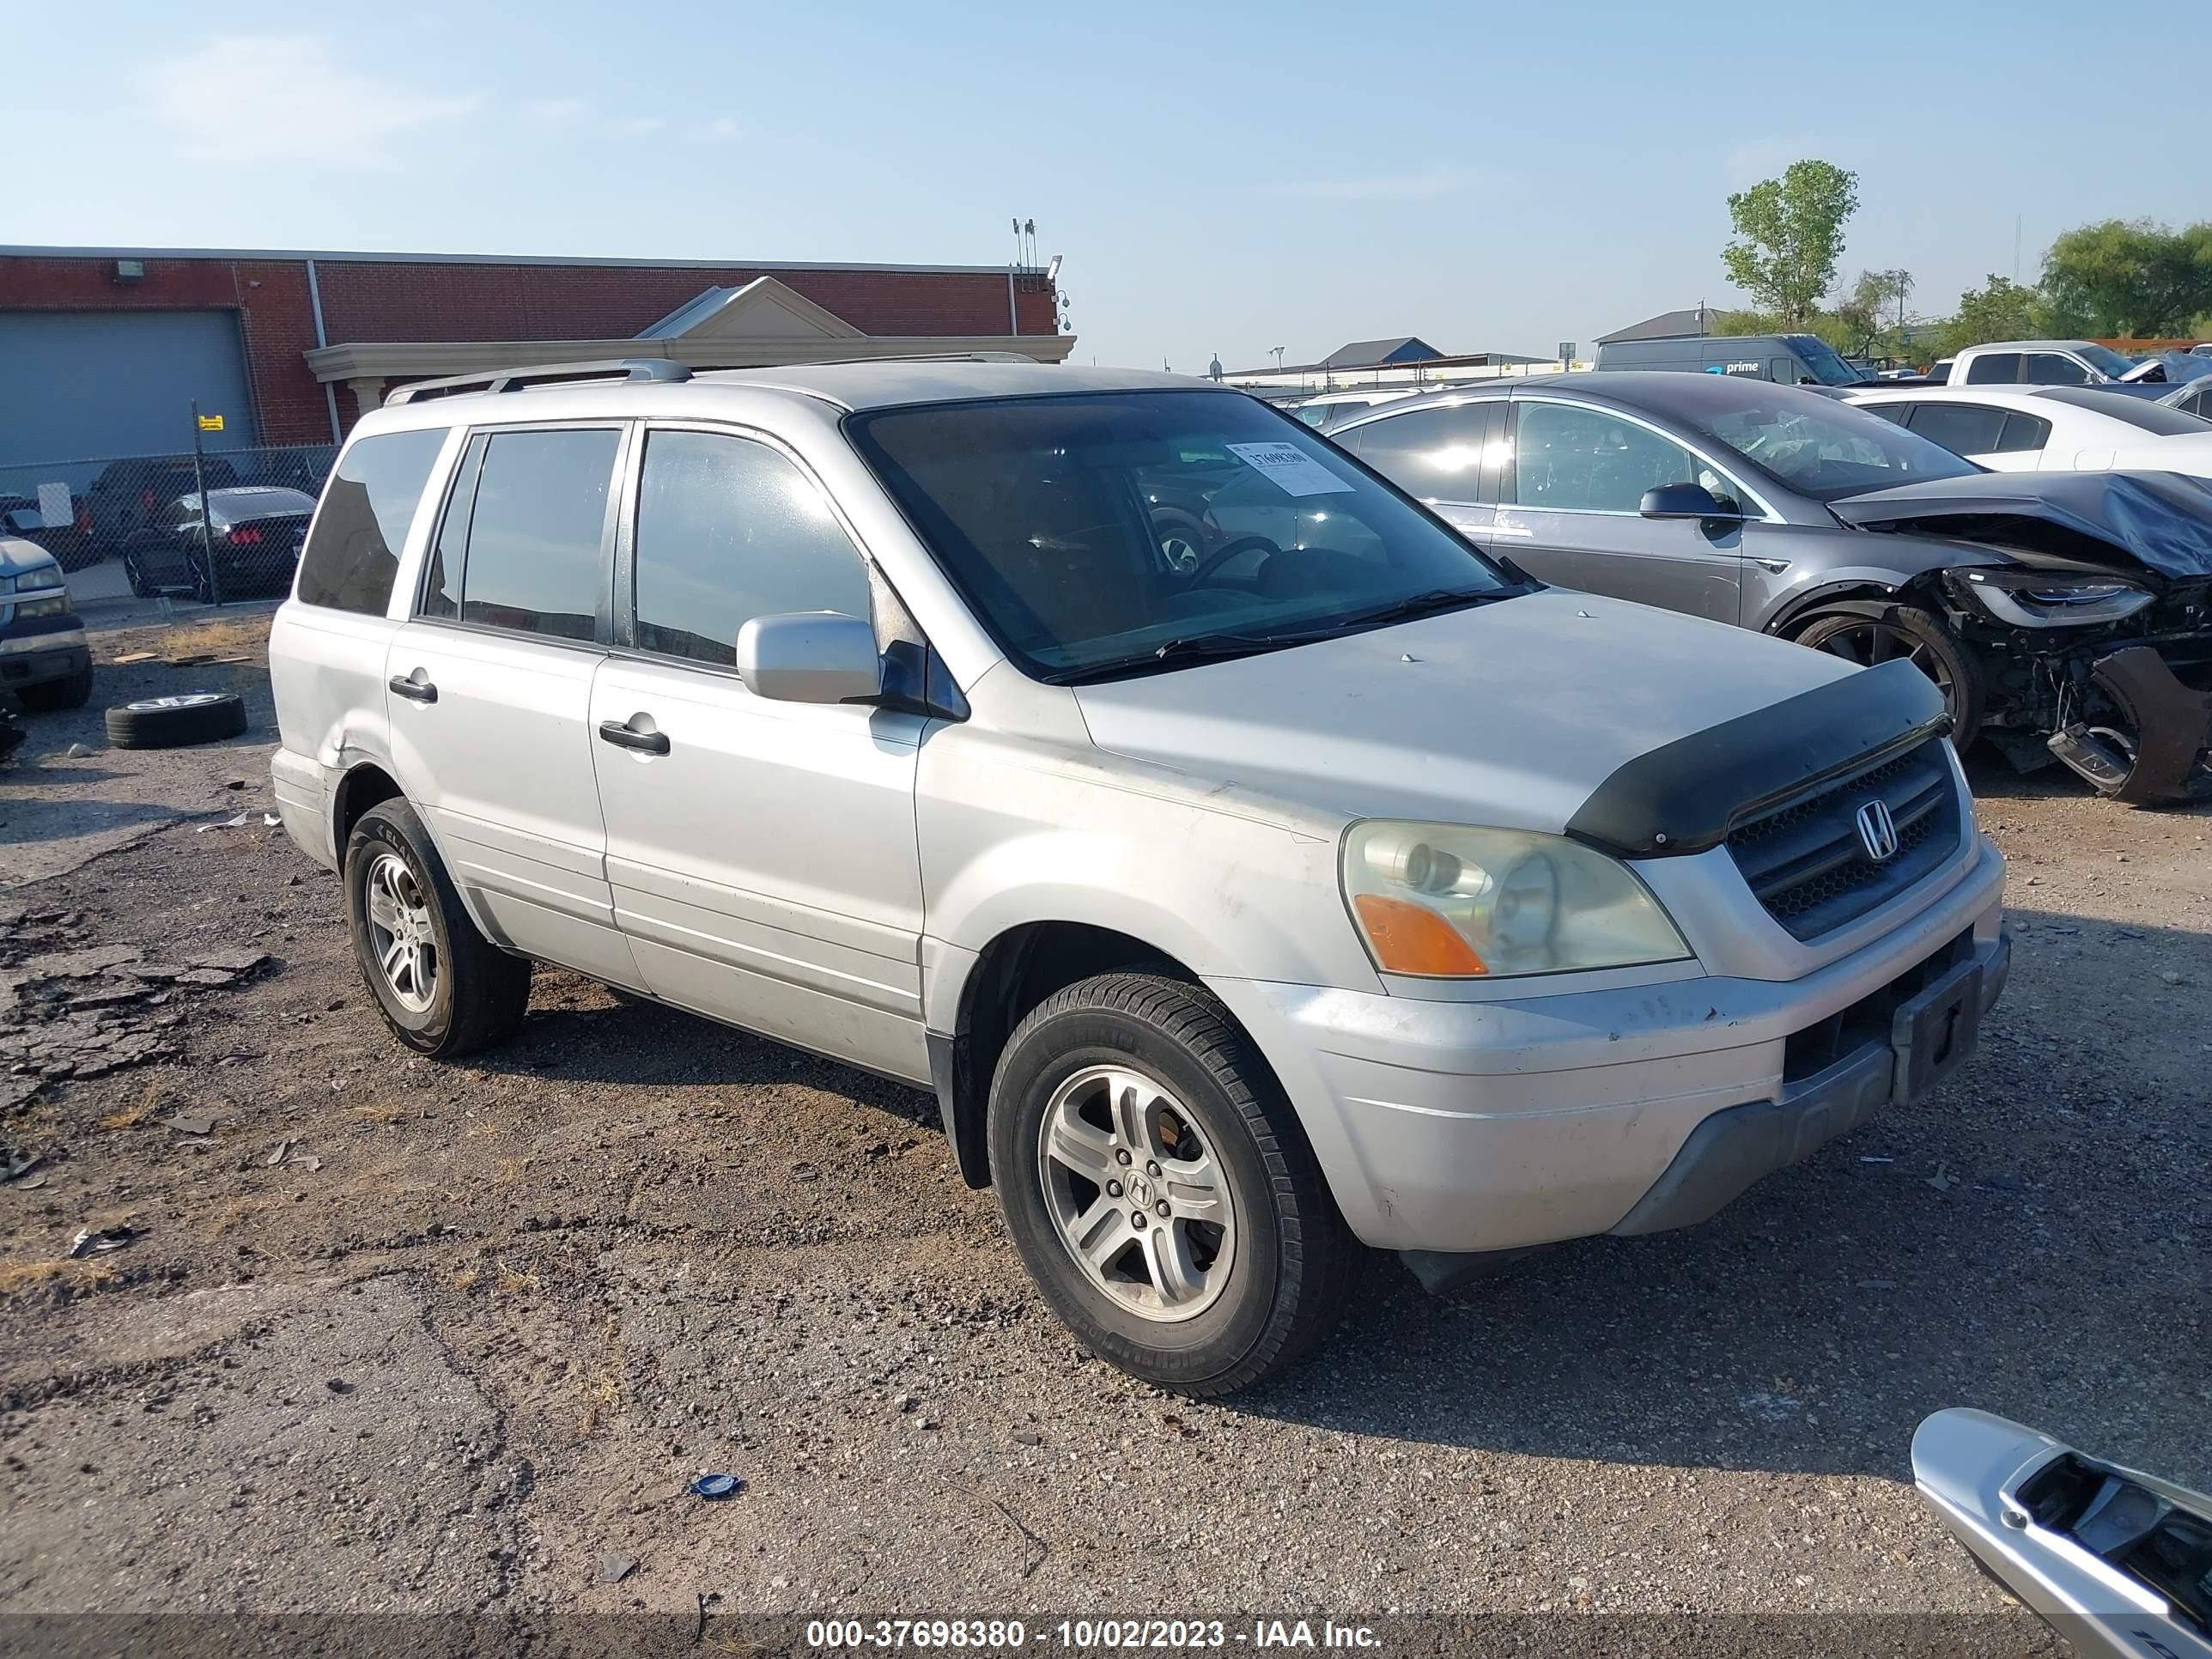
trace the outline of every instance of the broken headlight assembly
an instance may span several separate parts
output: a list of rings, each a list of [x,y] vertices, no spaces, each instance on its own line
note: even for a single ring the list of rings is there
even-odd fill
[[[2124,619],[2149,605],[2155,597],[2148,590],[2125,580],[2099,573],[2062,573],[2030,569],[1974,569],[1952,574],[1951,585],[1995,620],[2013,626],[2036,629],[2112,623]]]
[[[1342,885],[1353,920],[1376,966],[1385,973],[1439,978],[1500,977],[1645,964],[1684,959],[1691,954],[1662,908],[1625,864],[1562,836],[1425,822],[1368,821],[1353,825],[1343,843]]]

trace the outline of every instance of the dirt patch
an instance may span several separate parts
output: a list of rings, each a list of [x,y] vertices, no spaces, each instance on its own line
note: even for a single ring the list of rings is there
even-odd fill
[[[2207,1337],[2212,866],[2208,814],[2123,812],[2071,792],[1979,774],[1984,820],[2012,858],[2020,938],[2013,985],[1974,1060],[1938,1093],[1776,1176],[1702,1229],[1541,1252],[1455,1301],[1429,1300],[1387,1259],[1364,1277],[1326,1353],[1278,1383],[1224,1405],[1196,1406],[1131,1382],[1076,1346],[1020,1275],[990,1196],[960,1186],[927,1097],[544,970],[518,1040],[465,1065],[430,1065],[391,1042],[355,975],[337,885],[262,823],[266,771],[234,750],[192,763],[248,772],[236,830],[173,823],[12,896],[24,931],[0,962],[38,1021],[184,1017],[128,1068],[47,1077],[0,1118],[10,1152],[42,1159],[39,1188],[0,1187],[0,1609],[655,1611],[690,1620],[707,1595],[728,1612],[1628,1609],[1972,1610],[2002,1605],[1911,1492],[1905,1458],[1912,1425],[1939,1406],[1979,1404],[2186,1481],[2209,1482]],[[143,980],[142,969],[257,955],[270,961],[217,984]],[[132,1229],[125,1248],[68,1261],[71,1239],[89,1226]],[[710,1469],[747,1482],[719,1504],[685,1491]],[[149,757],[101,759],[140,798]]]
[[[0,777],[0,891],[64,872],[182,821],[222,823],[246,809],[246,791],[267,797],[268,756],[277,738],[265,659],[270,611],[216,613],[187,623],[107,630],[90,635],[94,672],[93,698],[82,710],[24,714],[27,739]],[[137,699],[198,690],[232,692],[244,699],[249,720],[246,733],[224,743],[164,750],[118,750],[108,747],[104,724],[106,708]]]

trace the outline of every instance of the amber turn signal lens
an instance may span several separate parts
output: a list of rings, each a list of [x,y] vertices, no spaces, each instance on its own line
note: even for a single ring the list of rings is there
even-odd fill
[[[1489,969],[1470,944],[1445,919],[1419,904],[1363,892],[1352,900],[1377,960],[1384,971],[1429,976],[1485,975]]]

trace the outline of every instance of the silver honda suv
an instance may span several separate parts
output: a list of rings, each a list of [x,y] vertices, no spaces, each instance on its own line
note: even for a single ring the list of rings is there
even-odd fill
[[[1535,584],[1295,421],[1237,392],[1165,375],[947,360],[720,373],[648,361],[404,388],[354,432],[326,488],[270,649],[282,733],[274,779],[290,836],[343,878],[359,966],[398,1041],[434,1057],[465,1054],[516,1030],[538,961],[933,1091],[959,1173],[996,1189],[1018,1251],[1052,1307],[1097,1352],[1155,1383],[1202,1395],[1235,1390],[1293,1358],[1337,1319],[1359,1244],[1395,1250],[1434,1289],[1528,1245],[1682,1226],[1960,1063],[2006,976],[2000,857],[1976,825],[1933,686],[1904,662],[1867,669],[1723,625]],[[1295,506],[1288,545],[1206,504],[1257,495]],[[1172,496],[1202,532],[1164,545],[1152,505]]]

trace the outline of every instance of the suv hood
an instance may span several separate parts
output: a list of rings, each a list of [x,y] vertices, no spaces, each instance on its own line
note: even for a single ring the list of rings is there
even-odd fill
[[[1074,690],[1092,739],[1102,749],[1242,786],[1350,817],[1397,817],[1559,832],[1618,769],[1654,750],[1858,672],[1839,659],[1728,626],[1577,592],[1548,590],[1341,638]]]
[[[1909,485],[1844,498],[1828,504],[1838,520],[1860,528],[1881,532],[1923,532],[1989,545],[2034,563],[2036,556],[2124,571],[2142,570],[2171,581],[2212,576],[2212,484],[2177,472],[2147,472],[1987,473]]]

